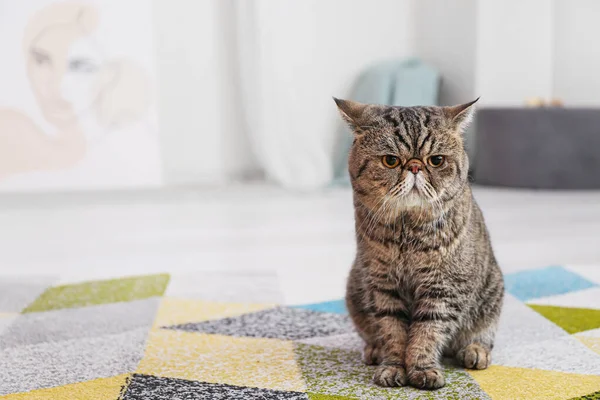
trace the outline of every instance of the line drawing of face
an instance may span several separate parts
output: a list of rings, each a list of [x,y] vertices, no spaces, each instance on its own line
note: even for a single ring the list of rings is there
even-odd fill
[[[94,96],[91,88],[103,62],[103,58],[97,46],[93,46],[91,40],[86,39],[91,30],[95,28],[97,17],[95,9],[91,7],[80,7],[75,19],[70,22],[53,24],[41,29],[26,48],[26,67],[32,90],[39,106],[46,120],[60,128],[76,123],[77,113],[90,106],[93,101],[84,101]],[[84,97],[83,91],[88,91]]]
[[[94,114],[99,125],[111,129],[136,121],[144,114],[149,106],[149,79],[144,68],[127,58],[109,59],[92,35],[98,25],[98,14],[96,9],[89,5],[69,3],[56,3],[56,10],[63,14],[62,20],[69,22],[49,23],[53,16],[50,12],[55,11],[51,6],[46,9],[50,17],[38,19],[31,23],[29,29],[37,28],[35,35],[25,42],[28,77],[37,102],[46,120],[59,128],[66,127],[78,122],[83,113],[90,111]],[[73,16],[69,19],[65,19],[66,9]],[[44,22],[48,25],[38,26]]]
[[[81,2],[66,1],[53,3],[33,14],[25,27],[22,42],[26,73],[34,99],[44,119],[56,128],[56,132],[49,132],[23,111],[11,109],[0,109],[0,181],[4,176],[31,171],[69,169],[84,160],[91,142],[98,137],[105,138],[108,131],[120,129],[137,122],[145,115],[150,106],[151,90],[150,80],[144,67],[128,57],[109,58],[95,40],[92,34],[97,32],[99,11],[92,5]],[[103,136],[94,136],[97,132]]]
[[[104,58],[100,51],[93,41],[86,36],[75,41],[70,48],[67,56],[66,65],[66,70],[60,88],[60,93],[63,99],[70,103],[75,116],[79,116],[84,112],[90,110],[94,105],[101,93],[103,88],[109,82],[110,78],[106,72]]]

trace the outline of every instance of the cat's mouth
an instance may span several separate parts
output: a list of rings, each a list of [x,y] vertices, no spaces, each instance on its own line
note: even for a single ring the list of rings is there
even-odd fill
[[[427,180],[420,171],[418,174],[409,173],[406,175],[401,185],[391,191],[390,198],[395,199],[397,206],[402,209],[406,208],[425,207],[435,201],[437,195],[435,190],[431,184]]]
[[[401,204],[406,207],[424,206],[427,204],[435,202],[437,198],[437,192],[420,171],[418,174],[409,173],[406,177],[403,183],[403,189],[400,194]]]
[[[421,195],[423,194],[421,189],[420,188],[421,185],[419,181],[424,179],[421,174],[420,172],[416,174],[409,173],[405,179],[405,183],[407,186],[407,191],[406,189],[405,195],[410,195],[408,194],[417,195]]]

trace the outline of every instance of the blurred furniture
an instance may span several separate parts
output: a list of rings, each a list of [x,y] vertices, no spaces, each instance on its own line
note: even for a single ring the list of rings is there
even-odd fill
[[[406,60],[394,60],[378,64],[368,69],[359,76],[347,98],[364,103],[370,103],[402,106],[423,105],[434,105],[438,103],[438,97],[440,77],[436,70],[417,59],[410,59]],[[340,139],[335,173],[336,183],[348,185],[349,181],[347,166],[348,153],[352,143],[352,135],[344,125],[339,135]]]
[[[483,185],[544,189],[600,189],[600,109],[536,108],[488,108],[479,110],[477,117],[476,134],[475,181]]]

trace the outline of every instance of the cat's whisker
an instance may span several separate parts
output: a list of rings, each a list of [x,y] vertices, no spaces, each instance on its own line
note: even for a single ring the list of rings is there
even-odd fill
[[[363,226],[364,224],[365,226],[365,222],[370,221],[374,213],[372,212],[370,208],[366,208],[367,214],[367,218],[363,219],[363,220],[359,226],[357,227],[357,231],[360,231]],[[376,202],[375,207],[379,207],[385,200],[385,196],[381,196]]]
[[[384,211],[386,205],[389,200],[389,197],[385,196],[384,195],[383,200],[383,201],[371,218],[369,223],[367,225],[365,232],[367,236],[370,236],[373,232],[377,225],[377,223],[381,215]]]

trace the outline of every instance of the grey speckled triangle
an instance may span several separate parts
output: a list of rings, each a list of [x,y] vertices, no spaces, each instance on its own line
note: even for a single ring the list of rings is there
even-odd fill
[[[501,349],[493,353],[493,363],[510,367],[531,368],[581,374],[600,375],[600,355],[591,350],[573,336],[566,336],[558,339],[553,339],[517,347]]]
[[[308,396],[304,393],[236,386],[224,384],[199,382],[179,379],[158,377],[135,374],[121,400],[172,400],[176,399],[197,400],[203,399],[222,400],[307,400]]]
[[[11,348],[0,352],[0,395],[22,392],[86,381],[98,378],[111,377],[135,370],[143,355],[148,331],[145,327],[122,334],[34,345]]]
[[[190,323],[172,326],[166,328],[186,331],[235,336],[241,336],[295,340],[320,336],[326,336],[352,332],[353,328],[348,316],[338,314],[324,313],[301,309],[285,307],[276,307],[276,308],[245,314],[240,316],[195,323]]]
[[[122,333],[139,328],[150,330],[161,298],[154,297],[148,299],[99,305],[87,307],[61,309],[44,312],[21,314],[14,321],[0,336],[0,349],[6,349],[12,347],[49,342],[56,342],[66,340]]]

